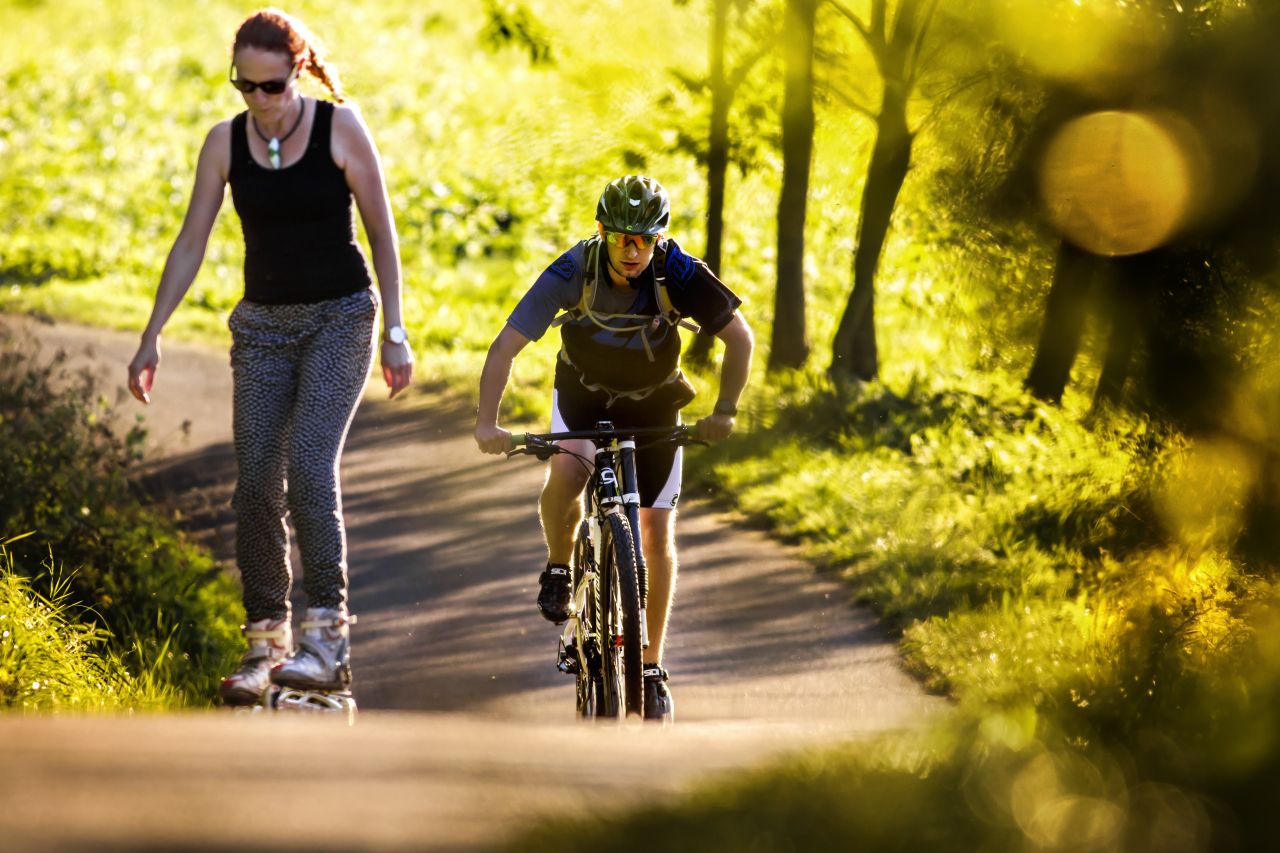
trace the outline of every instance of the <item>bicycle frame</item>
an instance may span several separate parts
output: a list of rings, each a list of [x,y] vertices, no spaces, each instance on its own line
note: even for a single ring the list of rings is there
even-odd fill
[[[640,501],[635,464],[635,438],[614,438],[597,446],[593,474],[584,493],[586,517],[591,525],[592,540],[595,550],[596,565],[600,564],[602,539],[599,529],[600,519],[611,512],[621,511],[627,519],[634,538],[636,564],[640,601],[641,647],[646,650],[649,646],[646,612],[647,604],[647,567],[644,559],[639,511]],[[597,422],[597,431],[614,431],[611,421]]]
[[[518,448],[509,454],[525,453],[545,460],[555,453],[572,453],[552,443],[574,438],[591,440],[595,447],[591,476],[583,494],[584,517],[574,549],[572,611],[560,639],[559,669],[577,676],[579,713],[585,716],[612,716],[624,710],[619,701],[625,697],[627,710],[634,711],[632,687],[624,689],[621,673],[628,679],[638,676],[642,651],[649,646],[647,622],[647,571],[641,542],[640,501],[635,460],[637,438],[644,436],[686,444],[694,442],[692,428],[681,426],[616,430],[609,421],[600,421],[593,430],[512,436]],[[618,663],[631,654],[631,663]],[[625,592],[634,583],[634,592]]]

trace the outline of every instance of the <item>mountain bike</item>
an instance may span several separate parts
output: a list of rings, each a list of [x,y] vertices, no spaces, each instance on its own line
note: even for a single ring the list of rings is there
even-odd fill
[[[637,439],[645,446],[669,442],[679,446],[706,443],[695,438],[695,427],[680,425],[669,427],[616,429],[610,421],[599,421],[595,429],[512,436],[516,447],[507,456],[531,455],[545,461],[557,453],[572,455],[592,474],[583,495],[585,513],[575,544],[571,568],[571,613],[561,637],[557,668],[576,677],[577,711],[583,717],[643,716],[642,652],[648,645],[646,618],[647,572],[640,542],[639,497],[635,464]],[[556,443],[568,439],[589,439],[596,447],[594,461],[568,450]]]

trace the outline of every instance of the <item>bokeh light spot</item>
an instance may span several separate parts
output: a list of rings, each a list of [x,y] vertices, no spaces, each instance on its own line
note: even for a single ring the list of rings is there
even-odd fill
[[[1152,116],[1134,112],[1106,111],[1080,117],[1063,126],[1047,147],[1040,175],[1041,196],[1051,223],[1070,241],[1095,254],[1118,256],[1148,251],[1168,239],[1185,219],[1192,192],[1190,166],[1184,143]]]

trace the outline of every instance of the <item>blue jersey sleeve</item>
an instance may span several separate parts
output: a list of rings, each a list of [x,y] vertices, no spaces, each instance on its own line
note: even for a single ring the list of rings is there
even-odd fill
[[[668,292],[672,305],[681,315],[690,317],[708,334],[716,334],[729,323],[742,300],[718,279],[705,262],[686,253],[674,240],[669,240],[667,250],[666,271],[668,283]]]
[[[572,250],[565,253],[543,272],[514,308],[507,321],[514,329],[532,341],[539,340],[546,332],[559,312],[575,307],[580,299],[582,282],[581,270]]]

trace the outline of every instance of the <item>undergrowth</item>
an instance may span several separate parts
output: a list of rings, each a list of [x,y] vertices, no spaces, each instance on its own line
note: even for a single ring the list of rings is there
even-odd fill
[[[45,564],[48,594],[35,591],[32,579],[16,573],[8,542],[0,543],[0,710],[35,711],[116,711],[170,708],[184,701],[177,689],[157,677],[156,668],[131,671],[119,655],[110,650],[110,635],[84,612],[86,608],[73,602],[67,579],[52,562]]]
[[[106,405],[87,376],[69,376],[59,357],[41,366],[28,356],[29,341],[0,341],[0,532],[8,539],[9,571],[29,579],[29,591],[86,620],[104,641],[104,647],[135,674],[145,674],[187,703],[211,702],[220,674],[234,658],[239,645],[237,588],[208,554],[187,541],[171,520],[138,491],[130,479],[143,437],[137,429],[120,438],[107,426]],[[54,573],[48,568],[55,560],[60,569]]]

